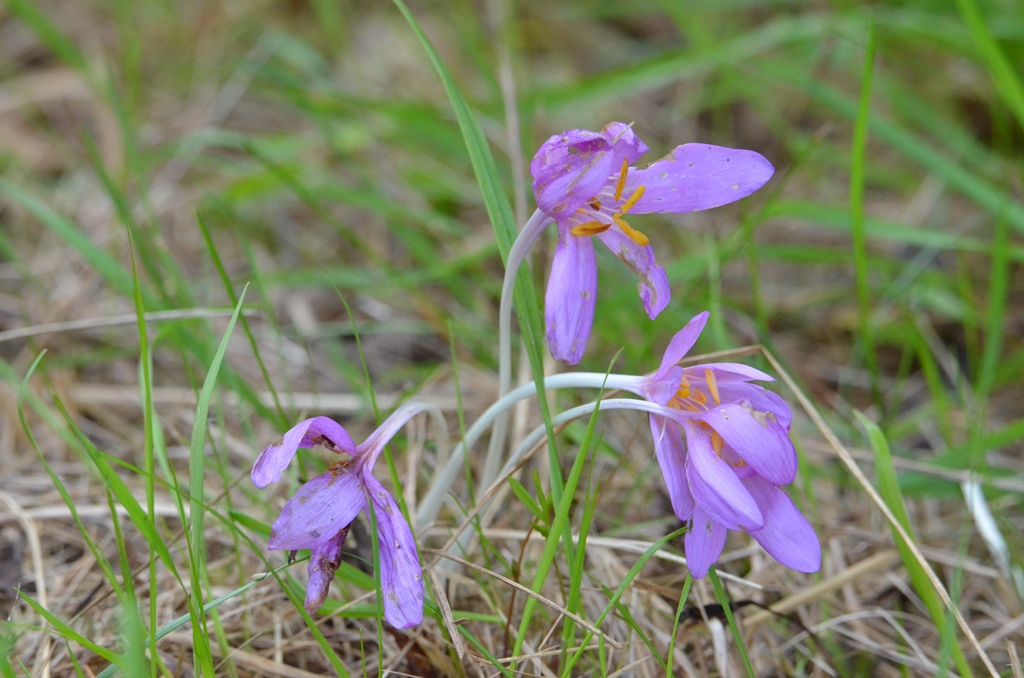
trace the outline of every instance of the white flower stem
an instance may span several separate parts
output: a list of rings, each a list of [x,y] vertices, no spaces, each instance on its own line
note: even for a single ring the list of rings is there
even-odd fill
[[[463,466],[465,456],[479,438],[516,403],[537,393],[535,382],[530,382],[506,394],[487,409],[467,431],[464,438],[452,451],[444,465],[436,472],[429,491],[420,503],[416,518],[416,528],[426,527],[434,521],[445,498]],[[597,373],[564,373],[546,377],[544,384],[545,389],[574,388],[621,389],[636,393],[642,378],[637,376]],[[483,488],[488,487],[497,475],[496,470],[489,482],[479,484]]]
[[[512,334],[511,323],[513,303],[513,291],[518,272],[530,249],[552,220],[538,208],[533,214],[521,230],[510,251],[507,259],[500,300],[499,317],[499,399],[504,397],[511,390],[512,370]],[[486,487],[493,479],[498,467],[505,442],[509,414],[503,410],[495,421],[484,466],[481,485]]]

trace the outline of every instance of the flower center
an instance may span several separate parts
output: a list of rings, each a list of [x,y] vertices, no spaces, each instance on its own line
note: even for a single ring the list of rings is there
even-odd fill
[[[716,406],[720,405],[721,401],[716,377],[712,369],[706,368],[704,373],[706,384],[707,394],[693,385],[685,374],[681,377],[679,388],[667,406],[694,412],[707,411],[710,407],[708,393]]]
[[[614,211],[603,208],[599,196],[595,196],[586,207],[582,207],[577,210],[577,214],[590,219],[573,227],[570,231],[573,235],[581,237],[594,235],[607,231],[614,223],[628,237],[641,247],[649,244],[649,239],[646,235],[630,226],[623,217],[633,208],[643,195],[645,190],[645,186],[638,186],[632,194],[625,201],[621,202],[629,167],[628,159],[624,159],[622,167],[612,197],[614,203],[619,204],[618,209]]]

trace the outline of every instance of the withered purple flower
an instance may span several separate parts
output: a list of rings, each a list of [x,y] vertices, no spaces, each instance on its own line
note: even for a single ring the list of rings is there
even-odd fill
[[[557,223],[558,241],[545,298],[547,337],[552,356],[569,364],[579,363],[594,321],[597,286],[597,266],[591,237],[596,237],[637,274],[639,295],[650,318],[655,318],[670,301],[670,289],[665,271],[656,261],[648,237],[627,223],[626,215],[650,213],[685,213],[717,207],[744,198],[765,184],[775,171],[772,165],[758,153],[703,144],[684,144],[645,169],[631,169],[631,165],[649,150],[628,125],[613,121],[600,132],[573,129],[548,139],[530,162],[537,207]]]
[[[359,513],[372,503],[379,539],[381,579],[385,619],[396,628],[408,628],[421,622],[423,614],[422,577],[417,548],[410,527],[392,496],[372,475],[374,465],[383,449],[408,420],[429,407],[421,403],[409,403],[399,408],[363,443],[357,446],[341,425],[326,417],[315,417],[301,422],[286,433],[282,440],[266,448],[256,460],[251,473],[252,480],[260,489],[278,480],[299,448],[311,448],[319,445],[347,457],[330,466],[325,473],[311,479],[286,503],[272,528],[268,545],[271,550],[310,550],[305,608],[311,613],[321,608],[340,562],[342,547],[350,525]]]

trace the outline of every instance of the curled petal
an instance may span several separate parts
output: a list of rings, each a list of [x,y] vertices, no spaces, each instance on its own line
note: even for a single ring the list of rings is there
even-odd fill
[[[579,362],[583,354],[593,323],[596,300],[597,270],[593,247],[589,237],[572,236],[568,228],[559,224],[559,243],[554,255],[545,298],[545,315],[549,348],[555,358],[571,365]]]
[[[710,518],[729,529],[760,529],[764,524],[762,515],[756,503],[726,460],[716,454],[712,446],[710,436],[694,422],[684,422],[688,452],[686,470],[686,477],[696,505],[704,510]]]
[[[306,587],[305,609],[311,614],[315,613],[323,604],[328,592],[330,583],[334,579],[335,573],[341,562],[342,548],[349,529],[347,525],[334,537],[326,542],[312,549],[308,566],[309,579]]]
[[[710,315],[707,310],[693,317],[684,328],[677,332],[669,344],[664,354],[658,373],[659,378],[680,361],[686,355],[696,342],[704,328]],[[691,371],[694,368],[686,368]]]
[[[631,213],[682,213],[703,210],[728,204],[748,196],[765,184],[774,173],[774,167],[761,155],[752,151],[726,148],[704,144],[687,144],[678,147],[669,155],[644,169],[630,172],[626,185],[626,194],[630,194],[641,185],[645,187],[645,193],[632,209]]]
[[[800,572],[811,573],[819,570],[821,561],[820,543],[812,527],[792,501],[781,488],[757,476],[752,476],[743,482],[760,507],[765,519],[764,528],[750,532],[751,536],[773,557],[782,564]]]
[[[657,458],[666,484],[675,514],[682,521],[688,521],[693,514],[694,501],[687,483],[685,472],[686,451],[679,425],[673,421],[661,416],[652,414],[650,420]]]
[[[705,379],[705,370],[712,369],[719,384],[724,383],[746,382],[752,380],[757,380],[773,382],[774,378],[758,369],[739,363],[705,363],[687,368],[687,374],[699,379]]]
[[[361,457],[360,466],[368,471],[372,470],[377,458],[383,449],[410,419],[427,410],[431,409],[431,405],[421,401],[411,401],[399,407],[361,444],[357,448],[355,455]]]
[[[619,122],[612,122],[604,127],[601,134],[615,150],[619,157],[620,167],[623,158],[631,165],[636,162],[643,154],[647,153],[650,149],[633,131],[629,125]]]
[[[641,246],[616,228],[612,228],[596,236],[621,260],[638,276],[638,291],[649,317],[653,320],[670,302],[671,292],[667,276],[663,268],[656,262],[653,250],[649,245]]]
[[[740,403],[727,403],[703,413],[700,419],[713,428],[735,452],[761,476],[773,483],[783,485],[792,482],[795,477],[797,468],[797,455],[786,431],[771,413],[755,411],[747,400]]]
[[[704,510],[697,506],[693,513],[693,522],[691,528],[684,536],[684,550],[691,575],[695,578],[703,578],[720,555],[724,547],[727,535],[727,529],[712,519]]]
[[[598,194],[608,182],[611,175],[620,169],[622,158],[602,135],[586,130],[569,130],[563,134],[554,136],[548,139],[531,161],[531,172],[534,178],[533,187],[537,204],[540,209],[553,218],[565,218]]]
[[[256,460],[251,472],[251,478],[256,486],[262,488],[280,479],[284,471],[294,456],[298,448],[309,448],[322,445],[336,452],[355,454],[356,447],[351,438],[342,426],[328,417],[318,416],[301,422],[286,433],[281,440],[267,447]]]
[[[409,525],[392,497],[376,479],[366,473],[364,478],[370,499],[373,503],[375,520],[379,535],[381,583],[384,600],[384,617],[395,628],[407,628],[421,623],[423,615],[423,595],[422,574],[416,545]]]
[[[350,468],[335,466],[328,472],[312,479],[301,487],[295,495],[287,501],[280,515],[273,525],[268,545],[271,550],[285,549],[290,550],[311,549],[328,541],[349,525],[366,504],[364,488],[359,474]]]

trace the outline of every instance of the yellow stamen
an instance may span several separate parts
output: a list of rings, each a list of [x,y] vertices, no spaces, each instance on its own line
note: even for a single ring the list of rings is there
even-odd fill
[[[623,215],[633,208],[645,193],[645,187],[641,185],[637,187],[633,193],[619,209],[619,213]],[[616,200],[618,200],[617,196]]]
[[[595,211],[599,211],[601,209],[601,205],[600,201],[596,200],[591,201],[589,204]]]
[[[633,228],[619,215],[616,214],[611,216],[614,222],[624,233],[626,235],[637,244],[641,246],[645,246],[649,244],[649,239],[647,236]]]
[[[716,454],[721,457],[724,445],[724,441],[722,437],[716,431],[712,431],[712,446]]]
[[[688,399],[690,397],[691,393],[689,386],[684,386],[679,388],[676,393],[676,397],[682,400]]]
[[[707,397],[700,391],[694,391],[691,395],[691,399],[695,401],[701,405],[705,405],[707,402]]]
[[[620,199],[624,188],[629,166],[629,160],[624,158],[617,184],[614,198],[617,203]]]
[[[605,231],[609,229],[611,225],[596,221],[592,221],[573,227],[570,231],[571,234],[575,236],[591,236]]]
[[[709,390],[716,404],[720,405],[721,403],[718,390],[717,380],[715,374],[710,368],[705,368],[705,376]]]

